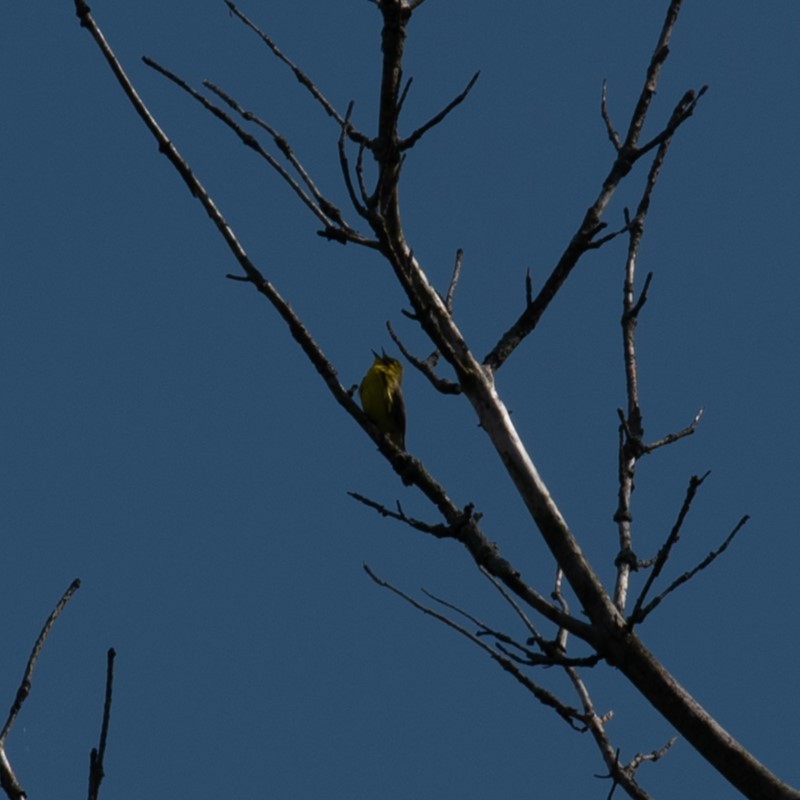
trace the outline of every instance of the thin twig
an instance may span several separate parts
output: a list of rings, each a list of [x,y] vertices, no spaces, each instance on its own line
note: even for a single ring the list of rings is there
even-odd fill
[[[256,137],[246,131],[220,108],[211,102],[181,78],[151,58],[144,56],[142,59],[144,63],[175,84],[228,126],[238,136],[242,143],[253,150],[266,161],[272,167],[297,195],[301,201],[324,226],[332,224],[318,205],[306,192],[295,179],[261,144]],[[225,100],[230,106],[232,101]]]
[[[533,286],[531,272],[530,268],[526,269],[525,284],[525,288],[526,308],[530,307],[533,301]]]
[[[316,206],[325,217],[321,220],[329,227],[331,223],[327,221],[331,219],[343,237],[350,241],[362,244],[368,244],[374,247],[376,243],[359,234],[346,222],[340,209],[320,191],[306,169],[297,157],[286,138],[277,132],[274,128],[251,111],[245,109],[225,91],[211,81],[205,80],[203,85],[218,96],[244,119],[253,123],[269,134],[276,146],[294,169],[313,197]],[[257,152],[273,166],[273,161],[268,158],[269,154],[259,148]],[[234,129],[243,140],[247,135],[235,128]],[[247,141],[248,146],[253,146]]]
[[[677,104],[669,121],[663,130],[649,141],[637,149],[638,156],[643,156],[656,147],[671,139],[679,126],[692,116],[700,100],[708,90],[709,86],[703,85],[697,90],[688,90]]]
[[[453,271],[445,298],[445,306],[448,312],[452,315],[453,307],[453,301],[458,282],[460,278],[464,253],[462,249],[458,248],[455,259]]]
[[[80,579],[75,579],[60,598],[44,624],[30,654],[22,679],[5,724],[0,734],[0,786],[10,800],[25,800],[27,794],[20,783],[15,774],[5,749],[6,740],[19,713],[32,688],[32,680],[33,672],[46,640],[53,626],[69,601],[80,586]]]
[[[638,568],[634,551],[631,508],[637,462],[641,456],[651,451],[643,442],[644,433],[643,416],[640,400],[636,343],[635,335],[640,313],[647,300],[653,273],[648,273],[638,299],[635,298],[635,274],[639,251],[654,190],[671,143],[671,137],[665,137],[661,141],[648,171],[646,182],[633,220],[625,210],[626,226],[629,233],[628,251],[626,260],[621,321],[627,404],[627,414],[620,413],[621,425],[618,455],[618,505],[614,517],[618,525],[619,553],[615,561],[617,572],[614,594],[615,605],[622,612],[625,608],[631,570]],[[674,132],[678,113],[676,108],[666,129]],[[672,441],[683,437],[678,435]]]
[[[597,713],[588,690],[578,670],[574,669],[566,669],[567,674],[581,701],[588,730],[593,738],[608,769],[608,773],[604,775],[594,775],[598,778],[612,779],[612,784],[608,797],[612,796],[617,785],[621,785],[628,795],[636,800],[651,800],[651,796],[638,784],[633,773],[626,770],[619,762],[619,748],[615,748],[611,742],[606,730],[606,723],[613,718],[613,712],[609,711],[602,715]]]
[[[463,617],[475,625],[477,629],[475,636],[490,637],[496,640],[494,645],[506,655],[516,662],[525,665],[543,664],[542,657],[508,635],[489,626],[473,615],[452,603],[441,598],[423,588],[421,592],[435,602]],[[511,648],[523,654],[523,657],[511,652],[507,648]]]
[[[348,195],[353,206],[362,218],[369,219],[370,215],[368,208],[370,202],[363,181],[363,172],[358,165],[356,171],[358,177],[361,196],[361,201],[355,191],[351,178],[349,160],[347,155],[346,142],[347,134],[354,105],[352,100],[348,105],[346,116],[338,140],[338,147],[340,166]],[[363,145],[359,153],[359,161],[363,150]]]
[[[582,726],[576,725],[576,720],[582,721],[582,716],[578,710],[560,701],[557,697],[534,682],[518,668],[512,659],[494,650],[478,637],[451,619],[420,603],[398,588],[379,577],[372,570],[365,562],[363,566],[365,571],[376,584],[387,589],[401,598],[425,615],[431,616],[462,635],[485,652],[507,672],[536,697],[539,702],[551,708],[575,730],[583,730]]]
[[[397,114],[399,118],[401,112],[409,93],[411,87],[413,83],[413,77],[410,77],[401,91],[399,97],[397,101]]]
[[[641,134],[650,104],[655,95],[660,75],[661,69],[669,54],[669,43],[676,24],[683,0],[672,0],[668,8],[656,46],[647,69],[645,79],[626,136],[623,148],[635,147]]]
[[[488,573],[483,567],[479,567],[481,573],[496,589],[512,608],[520,619],[530,634],[530,641],[534,642],[541,647],[543,642],[547,642],[541,636],[532,622],[516,600],[495,577]]]
[[[625,140],[620,148],[596,198],[589,207],[569,243],[534,299],[512,325],[501,336],[493,348],[483,359],[483,364],[494,373],[516,348],[533,330],[584,254],[618,234],[596,239],[597,235],[604,227],[601,217],[622,180],[629,174],[634,164],[646,151],[637,148],[638,139],[645,122],[652,98],[655,94],[661,67],[668,54],[668,44],[680,10],[681,0],[672,0],[649,65],[641,94],[632,114]],[[687,93],[679,104],[667,125],[646,147],[650,149],[671,137],[682,123],[686,121],[694,110],[700,94]]]
[[[338,122],[341,127],[345,124],[345,120],[326,98],[311,79],[280,50],[270,37],[259,28],[229,0],[226,0],[226,4],[234,15],[238,17],[245,25],[255,32],[270,49],[274,55],[291,69],[297,79],[312,95],[329,115]],[[365,140],[367,137],[360,136],[351,126],[347,132],[357,141]]]
[[[605,78],[602,83],[601,98],[601,115],[605,125],[609,138],[618,153],[622,145],[620,138],[611,121],[607,103],[607,83]]]
[[[107,664],[105,694],[100,736],[98,748],[93,748],[90,754],[89,789],[88,800],[97,800],[101,783],[105,775],[104,770],[104,760],[110,721],[110,716],[112,700],[115,652],[114,648],[110,648],[107,653]]]
[[[690,424],[680,431],[668,434],[660,439],[648,444],[644,445],[644,452],[651,452],[659,448],[673,443],[681,439],[693,434],[696,430],[701,420],[704,409],[700,408]]]
[[[414,146],[426,132],[444,120],[449,114],[453,110],[465,100],[473,88],[479,77],[481,71],[477,71],[472,77],[464,90],[458,95],[443,109],[433,117],[417,129],[410,135],[399,143],[400,150],[407,150]]]
[[[625,768],[632,773],[636,771],[640,764],[647,762],[655,762],[663,758],[666,754],[677,741],[677,737],[671,737],[662,747],[647,753],[637,753]]]
[[[386,517],[402,522],[415,530],[432,535],[438,538],[455,538],[456,533],[453,527],[448,525],[427,523],[407,516],[398,501],[397,506],[397,511],[393,511],[380,503],[356,492],[350,491],[346,493],[360,503],[378,512],[381,516]]]
[[[0,734],[0,746],[3,746],[13,724],[25,700],[30,692],[33,671],[46,639],[56,621],[71,598],[80,586],[80,579],[75,579],[63,594],[46,621],[36,641],[29,657],[23,677],[17,692],[6,722]]]
[[[675,544],[679,541],[681,529],[697,492],[709,473],[708,472],[701,476],[692,476],[689,483],[685,496],[676,520],[665,542],[659,550],[651,571],[636,601],[630,618],[632,623],[636,624],[643,619],[641,610],[648,593],[653,584],[660,574],[668,559]]]
[[[749,515],[744,515],[720,546],[711,552],[698,564],[692,569],[677,578],[659,595],[648,604],[642,608],[636,621],[640,622],[656,608],[668,595],[708,566],[727,549],[735,537],[749,520]]]
[[[438,360],[438,350],[425,359],[420,359],[412,354],[406,347],[394,330],[391,324],[388,320],[386,326],[391,338],[398,347],[406,360],[428,379],[431,384],[438,391],[443,394],[455,395],[461,393],[460,385],[452,381],[437,375],[434,368]]]

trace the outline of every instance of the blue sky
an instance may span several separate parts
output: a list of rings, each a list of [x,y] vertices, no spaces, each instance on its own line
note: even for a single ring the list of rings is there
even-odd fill
[[[10,705],[32,643],[51,607],[75,576],[84,582],[50,637],[7,749],[30,797],[83,796],[88,756],[99,730],[106,648],[118,650],[113,719],[102,796],[124,800],[142,795],[373,799],[520,796],[605,797],[602,763],[588,738],[575,734],[498,670],[480,651],[369,582],[361,562],[413,594],[421,586],[516,634],[513,616],[454,544],[429,539],[376,516],[346,497],[353,490],[437,522],[420,497],[395,479],[370,442],[331,399],[271,308],[247,286],[224,280],[236,267],[216,233],[127,103],[68,2],[9,4],[0,33],[2,88],[0,353],[5,378],[2,405],[3,648],[0,652],[0,701]],[[654,198],[638,268],[656,274],[638,332],[646,437],[685,427],[701,406],[706,410],[697,435],[642,462],[636,489],[637,552],[654,553],[674,521],[690,475],[711,470],[686,527],[670,576],[690,567],[718,544],[745,512],[753,519],[725,556],[656,612],[641,632],[644,640],[717,720],[787,782],[800,786],[796,745],[798,452],[798,123],[800,7],[785,0],[764,11],[751,4],[686,4],[649,123],[653,133],[687,87],[711,86],[694,117],[676,136]],[[623,129],[662,21],[664,3],[470,4],[427,0],[411,23],[405,72],[414,78],[404,121],[410,131],[460,91],[477,68],[482,75],[470,99],[411,152],[403,174],[403,216],[410,242],[434,284],[445,289],[457,247],[466,251],[455,315],[477,354],[485,354],[523,307],[525,269],[543,282],[597,191],[613,156],[598,112],[601,81],[607,79],[611,114]],[[359,381],[374,349],[393,349],[383,324],[388,318],[415,353],[429,352],[385,266],[370,253],[326,242],[288,190],[214,120],[140,62],[148,54],[196,85],[209,77],[284,133],[323,189],[345,207],[336,153],[337,131],[293,78],[219,2],[114,4],[97,1],[92,11],[151,109],[216,199],[254,260],[292,303],[349,386]],[[504,367],[497,382],[535,461],[579,540],[604,580],[613,577],[617,416],[624,392],[619,324],[625,246],[621,240],[586,258],[537,330]],[[540,590],[549,591],[552,564],[463,398],[443,398],[407,369],[408,446],[461,504],[475,502],[487,532]],[[366,2],[277,1],[243,7],[317,82],[338,109],[355,100],[355,123],[370,132],[376,117],[380,15]],[[587,678],[598,708],[615,710],[609,733],[625,757],[661,746],[673,732],[615,673],[601,668]],[[658,798],[737,795],[680,740],[663,762],[641,768],[640,781]],[[641,167],[608,209],[612,228],[639,198]],[[541,681],[568,694],[558,675]]]

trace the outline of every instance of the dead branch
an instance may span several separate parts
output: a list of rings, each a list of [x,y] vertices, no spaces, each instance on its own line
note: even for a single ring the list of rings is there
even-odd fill
[[[604,122],[609,139],[617,152],[621,151],[622,143],[618,134],[611,121],[607,103],[607,83],[605,78],[602,83],[601,96],[601,116]]]
[[[245,110],[226,92],[210,81],[204,80],[203,85],[218,96],[231,108],[245,120],[253,123],[270,135],[276,146],[294,169],[313,197],[314,204],[324,217],[322,220],[329,228],[331,219],[342,235],[352,241],[374,247],[376,243],[357,234],[346,222],[340,209],[329,199],[322,194],[285,137],[278,133],[274,128],[251,111]],[[256,150],[265,159],[269,154]],[[234,128],[235,132],[243,138],[238,129]],[[271,167],[272,163],[267,157]],[[283,173],[278,172],[283,178]]]
[[[10,800],[23,800],[28,796],[16,777],[6,752],[6,740],[19,713],[32,688],[32,682],[33,672],[46,640],[52,628],[64,609],[66,605],[80,586],[80,580],[75,578],[61,597],[45,622],[39,634],[28,659],[21,683],[18,688],[6,721],[0,734],[0,785]]]
[[[601,217],[621,181],[630,171],[633,166],[647,151],[636,146],[657,86],[661,68],[668,54],[668,44],[677,21],[682,0],[672,0],[649,65],[643,87],[631,117],[626,138],[620,147],[598,195],[586,212],[580,225],[536,297],[484,358],[482,363],[492,371],[496,371],[517,347],[534,329],[544,313],[582,256],[596,244],[595,238],[604,225],[601,221]],[[699,95],[687,93],[662,131],[647,146],[648,150],[672,137],[680,125],[686,121],[695,108]]]
[[[313,81],[277,47],[273,40],[258,27],[229,0],[225,0],[226,4],[232,13],[256,34],[269,48],[277,58],[289,67],[297,79],[310,93],[325,111],[332,118],[341,126],[345,126],[345,119],[324,96]],[[358,133],[353,127],[348,125],[348,134],[356,141],[366,142],[366,137]]]
[[[697,565],[677,578],[660,594],[640,610],[639,614],[636,620],[637,623],[643,621],[668,595],[708,566],[720,555],[725,551],[739,532],[749,520],[749,516],[745,515],[739,521],[720,546],[711,552]]]
[[[412,148],[427,132],[440,123],[459,105],[466,99],[477,81],[481,71],[477,71],[472,77],[464,90],[452,100],[452,101],[433,117],[417,129],[410,135],[406,138],[400,141],[399,146],[401,150],[406,150]],[[400,101],[398,110],[403,105]]]
[[[462,392],[468,398],[544,540],[568,582],[588,623],[571,617],[530,588],[480,528],[471,507],[460,508],[417,460],[398,448],[372,426],[337,379],[332,367],[289,306],[253,265],[207,194],[139,99],[95,25],[84,0],[74,0],[81,23],[91,31],[133,104],[159,141],[159,145],[212,218],[250,281],[273,303],[335,397],[373,439],[384,456],[404,479],[409,478],[438,509],[453,538],[462,543],[475,561],[519,599],[594,648],[597,654],[619,669],[643,695],[737,787],[769,786],[769,797],[777,796],[778,780],[715,722],[648,651],[614,604],[581,548],[521,441],[495,385],[493,373],[533,328],[580,258],[587,251],[610,239],[599,235],[607,225],[600,219],[617,187],[643,153],[638,140],[681,1],[672,0],[639,103],[633,113],[628,133],[598,194],[546,282],[515,325],[498,342],[482,364],[477,362],[439,293],[433,288],[405,237],[400,216],[399,183],[403,161],[397,118],[410,84],[403,85],[402,64],[408,21],[419,2],[411,4],[406,0],[379,0],[376,4],[382,15],[382,66],[378,129],[375,138],[359,140],[347,121],[331,112],[348,138],[360,146],[356,172],[368,220],[381,254],[386,258],[412,306],[411,316],[430,337],[437,351],[452,366]],[[687,93],[666,127],[644,147],[662,147],[693,111],[698,97]],[[367,195],[362,172],[365,148],[375,156],[378,174],[374,192]],[[521,672],[507,655],[488,648],[502,667],[513,674]],[[438,615],[371,574],[371,578],[434,617]],[[562,708],[568,719],[580,719],[576,712]],[[345,157],[341,160],[349,175],[350,166]]]
[[[405,346],[392,327],[391,323],[387,321],[386,325],[390,336],[408,362],[418,370],[431,384],[436,390],[443,394],[461,394],[461,388],[457,383],[437,375],[434,369],[440,353],[436,350],[424,360],[413,355]]]
[[[633,625],[641,621],[641,610],[648,593],[653,584],[660,574],[668,559],[674,546],[679,540],[682,527],[697,492],[709,473],[707,472],[702,477],[692,476],[676,520],[665,542],[659,550],[649,575],[636,601],[630,619]]]
[[[105,694],[101,727],[100,736],[98,747],[91,750],[90,757],[89,786],[88,796],[89,800],[97,800],[101,783],[105,775],[104,770],[104,760],[110,720],[113,686],[114,664],[116,654],[114,649],[110,648],[107,653],[107,664]]]
[[[420,603],[398,588],[377,576],[365,562],[363,568],[375,583],[400,597],[419,611],[426,615],[431,616],[462,635],[485,652],[507,672],[529,691],[542,704],[552,709],[575,730],[583,730],[583,725],[577,725],[576,721],[582,723],[582,716],[577,710],[563,703],[550,692],[544,689],[534,682],[517,667],[513,660],[491,648],[477,636],[449,618]]]
[[[456,253],[453,271],[446,295],[444,301],[446,310],[452,315],[453,309],[453,302],[456,289],[460,277],[464,253],[460,247]]]
[[[693,434],[696,430],[701,420],[703,413],[703,408],[700,408],[690,424],[681,430],[673,433],[670,433],[660,439],[648,444],[644,445],[644,452],[649,453],[659,448],[673,443]]]
[[[621,412],[620,445],[618,449],[618,505],[613,519],[618,523],[619,553],[615,561],[617,569],[614,597],[615,606],[622,612],[626,604],[630,572],[638,567],[633,544],[631,507],[637,461],[641,456],[650,451],[643,442],[644,428],[640,398],[635,334],[641,311],[647,300],[653,273],[649,272],[637,300],[635,296],[635,273],[639,250],[653,193],[671,143],[671,138],[663,138],[648,171],[646,182],[634,218],[629,220],[626,209],[626,225],[629,235],[623,294],[623,310],[621,318],[627,405],[627,415]],[[678,112],[676,108],[667,127],[674,130]],[[683,437],[677,436],[672,441]]]

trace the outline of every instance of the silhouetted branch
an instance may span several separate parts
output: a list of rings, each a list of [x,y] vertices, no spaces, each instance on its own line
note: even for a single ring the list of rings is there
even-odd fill
[[[377,576],[365,562],[362,566],[371,579],[378,585],[389,590],[423,613],[436,619],[471,641],[485,652],[507,672],[536,697],[539,702],[551,708],[575,730],[582,730],[584,726],[576,724],[576,720],[582,723],[581,713],[577,710],[563,703],[550,692],[544,689],[533,681],[518,668],[514,661],[505,655],[494,650],[478,637],[451,619],[420,603],[393,585]]]
[[[744,515],[720,546],[711,552],[698,564],[692,569],[684,573],[676,579],[659,595],[641,609],[635,622],[642,622],[668,595],[708,566],[720,555],[724,552],[739,532],[749,520],[749,515]]]
[[[607,83],[605,78],[602,83],[601,96],[601,115],[606,127],[607,133],[609,138],[618,153],[622,146],[620,138],[610,118],[607,102]]]
[[[619,147],[610,133],[617,150],[616,157],[595,200],[587,210],[577,230],[533,302],[528,304],[522,314],[500,338],[494,347],[483,359],[483,365],[495,372],[522,341],[534,330],[540,319],[583,255],[614,236],[599,240],[595,238],[605,225],[601,217],[622,179],[629,173],[633,166],[648,150],[670,138],[681,124],[691,115],[704,88],[698,94],[687,92],[660,133],[642,149],[637,148],[638,139],[644,125],[652,98],[655,94],[661,67],[668,54],[668,45],[680,10],[681,0],[672,0],[650,62],[640,96],[632,114],[625,141]]]
[[[665,435],[664,437],[644,446],[644,452],[651,452],[659,448],[673,443],[681,439],[691,435],[695,432],[701,420],[704,411],[701,407],[697,412],[691,423],[687,426],[679,431]]]
[[[480,70],[473,75],[473,76],[464,90],[457,96],[443,109],[437,114],[417,129],[410,135],[399,143],[400,150],[409,149],[415,145],[425,133],[445,119],[447,115],[465,100],[479,78]]]
[[[692,476],[677,518],[666,540],[656,555],[651,571],[636,601],[630,619],[633,624],[640,622],[643,618],[641,610],[648,593],[653,584],[660,574],[668,559],[674,546],[679,540],[682,526],[697,492],[709,473],[707,472],[702,477]]]
[[[104,770],[104,761],[110,718],[112,700],[115,650],[111,647],[107,653],[107,664],[105,694],[100,736],[98,748],[93,748],[90,754],[89,789],[88,796],[89,800],[97,800],[101,783],[105,775]]]
[[[226,0],[226,4],[232,13],[237,17],[248,27],[255,32],[270,49],[276,57],[289,67],[297,79],[313,96],[329,116],[336,120],[340,126],[344,126],[345,120],[326,98],[311,79],[279,49],[272,39],[268,36],[245,15],[230,0]],[[357,133],[351,126],[349,130],[355,141],[361,141],[366,138]]]
[[[409,363],[413,365],[418,371],[426,377],[434,388],[441,393],[453,395],[462,393],[460,385],[448,379],[438,376],[434,369],[439,359],[439,350],[435,351],[424,360],[413,355],[405,346],[387,320],[387,328],[391,337]]]
[[[348,225],[340,209],[320,191],[306,169],[297,157],[288,141],[271,126],[252,112],[245,109],[225,91],[210,81],[206,80],[202,84],[218,96],[244,119],[253,123],[266,132],[273,140],[276,146],[294,169],[313,197],[313,203],[325,217],[320,217],[327,227],[331,227],[331,219],[342,235],[348,240],[363,244],[376,245],[371,240],[367,240]],[[260,147],[257,151],[292,186],[291,177],[277,168],[270,156]],[[234,129],[243,140],[247,134],[234,127]],[[249,142],[244,142],[250,146]]]

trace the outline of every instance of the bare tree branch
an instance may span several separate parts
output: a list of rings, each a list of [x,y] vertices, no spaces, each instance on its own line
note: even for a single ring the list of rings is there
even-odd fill
[[[252,112],[244,109],[229,95],[210,81],[206,80],[203,85],[216,94],[245,120],[252,122],[267,132],[272,138],[276,145],[311,193],[314,202],[311,206],[312,211],[320,218],[327,228],[331,227],[331,219],[339,231],[339,236],[345,241],[352,241],[374,247],[376,243],[360,235],[347,224],[341,211],[333,202],[322,194],[305,168],[296,156],[288,141],[271,126]],[[291,177],[275,167],[270,156],[259,147],[255,150],[266,159],[297,193]],[[232,126],[245,144],[252,147],[247,134]]]
[[[604,78],[602,85],[601,96],[601,115],[605,125],[609,139],[617,152],[621,150],[622,144],[621,140],[610,118],[607,103],[607,84]]]
[[[17,691],[6,721],[0,734],[0,786],[11,800],[24,800],[27,795],[14,773],[6,752],[6,740],[19,713],[32,688],[32,680],[33,672],[46,640],[53,626],[69,601],[80,586],[80,580],[75,578],[59,600],[43,626],[31,652],[19,687]]]
[[[451,278],[446,295],[444,300],[447,311],[451,314],[453,313],[453,303],[455,292],[460,278],[464,252],[460,247],[456,253],[453,272]]]
[[[387,320],[387,328],[392,339],[408,362],[414,366],[420,373],[424,375],[435,389],[443,394],[461,394],[461,387],[457,383],[437,375],[434,368],[438,362],[440,353],[436,350],[424,360],[413,355],[405,346]]]
[[[364,562],[363,567],[371,579],[378,585],[387,589],[403,599],[419,611],[436,619],[471,641],[485,652],[507,672],[529,691],[540,703],[551,708],[575,730],[583,730],[583,725],[577,725],[575,721],[582,722],[581,714],[575,709],[563,703],[550,692],[544,689],[533,681],[519,669],[513,660],[494,650],[479,638],[454,621],[428,607],[423,605],[396,587],[376,575],[368,565]]]
[[[649,453],[661,447],[674,443],[681,439],[691,435],[695,432],[701,420],[703,413],[703,408],[700,408],[689,425],[682,429],[674,433],[670,433],[659,439],[651,443],[644,445],[644,452]]]
[[[324,224],[331,224],[319,207],[279,162],[263,148],[258,139],[242,128],[228,115],[193,88],[184,80],[149,57],[145,56],[142,59],[144,63],[174,83],[188,94],[235,132],[242,142],[253,150],[266,161],[273,168],[298,196],[306,207]]]
[[[676,579],[660,594],[640,610],[636,622],[641,622],[672,592],[708,566],[720,555],[724,552],[739,532],[749,520],[749,515],[744,515],[720,546],[708,554],[702,561],[689,571],[684,573]]]
[[[382,16],[382,65],[377,134],[369,139],[352,130],[349,119],[338,114],[304,74],[270,45],[341,127],[340,160],[351,200],[374,234],[375,246],[385,258],[412,306],[408,316],[419,325],[454,372],[459,390],[469,401],[557,565],[556,606],[530,586],[481,529],[472,505],[458,506],[418,460],[396,446],[369,421],[338,380],[334,369],[288,304],[255,267],[206,192],[140,100],[96,26],[83,0],[74,0],[82,24],[90,30],[134,106],[188,186],[200,200],[240,264],[246,277],[276,308],[335,398],[378,445],[378,449],[404,481],[417,486],[443,517],[439,526],[427,526],[461,543],[475,561],[523,605],[534,609],[560,628],[555,646],[564,650],[568,631],[590,645],[596,657],[616,667],[670,723],[743,793],[764,800],[800,796],[772,775],[701,707],[648,650],[614,602],[583,551],[524,446],[496,386],[494,373],[535,326],[582,256],[625,231],[637,242],[654,183],[672,136],[694,110],[701,93],[687,92],[675,108],[667,125],[643,147],[638,144],[680,7],[680,0],[672,0],[624,140],[597,195],[560,258],[535,298],[526,290],[526,309],[481,363],[475,358],[449,307],[428,278],[405,237],[400,214],[400,179],[409,138],[422,136],[436,118],[404,140],[397,131],[400,109],[409,96],[410,82],[404,82],[402,65],[409,18],[420,3],[406,0],[381,0],[375,3]],[[600,236],[608,224],[601,219],[616,189],[638,160],[651,149],[656,149],[640,207],[641,215],[618,231]],[[373,580],[487,648],[496,661],[535,693],[543,691],[523,675],[515,659],[527,649],[512,639],[504,641],[493,631],[496,648],[369,573]],[[629,414],[622,417],[621,444],[646,448]],[[378,171],[374,191],[367,191],[363,170],[363,151],[373,154]],[[559,586],[563,575],[585,620],[570,616]],[[546,693],[536,696],[573,722],[584,717]],[[359,185],[354,187],[344,146],[348,138],[360,145],[355,170]],[[401,508],[394,513],[369,500],[372,508],[409,524]],[[628,307],[634,322],[646,298],[646,291]],[[610,744],[597,734],[605,759]],[[613,129],[606,107],[604,112],[611,139]]]
[[[477,71],[472,77],[464,90],[449,103],[446,107],[404,139],[400,141],[399,146],[401,150],[411,149],[422,137],[427,132],[445,119],[449,114],[453,110],[465,100],[473,88],[479,77],[481,71]],[[402,106],[402,102],[398,105]]]
[[[268,36],[245,15],[229,0],[225,0],[226,4],[232,13],[237,17],[248,27],[256,33],[269,48],[275,56],[290,68],[299,82],[306,88],[322,107],[328,115],[334,119],[341,126],[345,126],[345,120],[326,98],[311,79],[279,49],[272,39]],[[350,134],[355,141],[364,141],[365,137],[361,135],[352,127],[348,126]]]
[[[28,660],[24,674],[5,724],[0,734],[0,746],[4,745],[5,741],[22,706],[30,691],[33,672],[37,661],[50,631],[66,605],[80,586],[80,579],[75,579],[63,594],[46,621],[35,643]]]
[[[653,273],[648,273],[639,297],[635,299],[635,272],[641,242],[653,192],[672,140],[667,137],[661,140],[647,175],[647,179],[634,218],[626,220],[629,238],[623,294],[623,312],[621,318],[626,385],[627,413],[619,412],[621,423],[618,456],[618,504],[614,518],[618,525],[619,539],[619,553],[615,561],[617,572],[614,597],[615,606],[622,612],[626,604],[630,572],[638,567],[633,545],[631,505],[637,461],[640,457],[653,449],[643,443],[644,427],[639,390],[635,332],[641,311],[647,300]],[[680,112],[676,108],[667,128],[674,131]],[[673,435],[670,441],[675,441],[694,431],[692,427],[677,435]]]
[[[651,571],[636,601],[630,618],[632,623],[636,624],[643,619],[641,610],[648,593],[653,584],[660,574],[668,559],[675,544],[679,541],[681,529],[697,492],[709,473],[705,473],[702,477],[692,476],[677,518],[665,542],[659,550]]]
[[[618,149],[616,157],[597,197],[585,214],[579,227],[535,299],[503,335],[494,347],[483,359],[483,365],[495,372],[517,347],[532,331],[582,256],[596,244],[595,238],[604,225],[600,219],[621,180],[630,172],[635,162],[647,151],[636,146],[646,118],[652,98],[656,90],[661,67],[668,54],[668,45],[680,10],[681,0],[672,0],[649,66],[642,91],[632,115],[625,141]],[[681,111],[676,117],[677,108],[665,129],[646,146],[648,150],[670,138],[692,112],[699,97],[690,92],[685,95],[678,107]]]
[[[105,775],[104,770],[104,760],[110,721],[110,716],[112,700],[115,650],[111,647],[107,653],[107,664],[105,694],[99,744],[97,748],[93,748],[90,754],[89,789],[88,794],[89,800],[97,800],[101,783]]]

